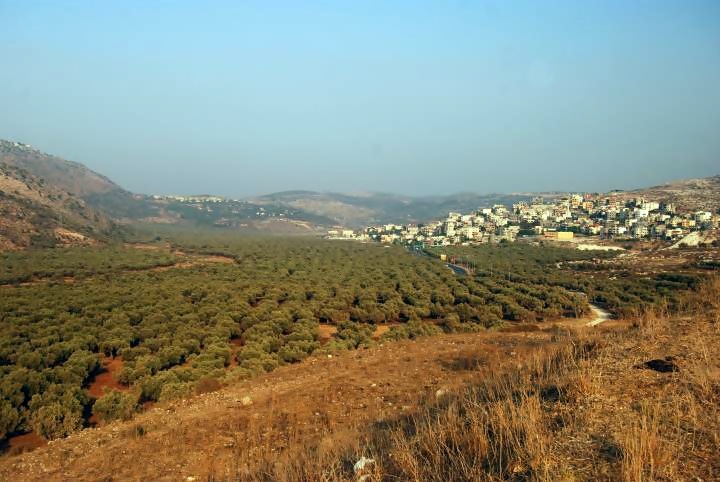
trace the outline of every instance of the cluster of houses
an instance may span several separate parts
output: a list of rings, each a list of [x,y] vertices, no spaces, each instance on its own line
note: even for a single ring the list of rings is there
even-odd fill
[[[193,195],[189,196],[181,195],[152,195],[151,197],[155,200],[173,201],[185,203],[208,203],[237,202],[242,202],[241,200],[233,199],[228,199],[219,196],[205,195]]]
[[[499,205],[480,209],[468,214],[450,212],[444,220],[423,224],[370,226],[361,230],[330,230],[327,236],[332,239],[350,239],[386,243],[419,244],[437,246],[515,241],[518,236],[537,236],[562,241],[572,241],[576,235],[593,236],[608,239],[679,239],[694,231],[719,229],[720,216],[716,211],[680,212],[672,203],[649,201],[642,198],[624,199],[613,196],[602,196],[587,194],[574,194],[547,201],[540,197],[533,198],[531,202],[518,202],[510,207]]]

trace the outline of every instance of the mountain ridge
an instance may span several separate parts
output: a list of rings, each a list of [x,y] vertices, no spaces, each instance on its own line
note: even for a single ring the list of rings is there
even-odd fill
[[[553,199],[568,193],[560,191],[543,192],[479,193],[465,191],[444,195],[413,196],[383,192],[342,193],[330,191],[288,190],[242,199],[231,199],[210,194],[186,197],[191,198],[217,198],[222,200],[183,200],[176,196],[155,196],[133,193],[82,164],[45,153],[24,143],[0,140],[0,164],[4,181],[3,198],[4,230],[2,246],[15,248],[51,244],[62,219],[71,224],[71,230],[91,239],[104,239],[112,232],[117,232],[115,223],[126,225],[137,223],[192,225],[203,227],[246,230],[256,232],[317,233],[328,227],[361,227],[378,224],[398,224],[421,223],[440,218],[452,211],[462,213],[497,204],[509,205],[538,196]],[[609,195],[622,198],[637,197],[675,202],[682,208],[696,210],[720,205],[720,175],[704,178],[672,181],[647,188],[611,191]],[[47,201],[63,197],[65,204]],[[11,192],[14,188],[23,191],[23,195]],[[48,191],[39,197],[33,193]],[[67,209],[71,203],[76,211]]]

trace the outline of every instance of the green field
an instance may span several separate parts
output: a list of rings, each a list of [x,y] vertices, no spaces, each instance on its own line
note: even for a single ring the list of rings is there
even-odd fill
[[[393,324],[383,339],[411,338],[441,332],[478,331],[512,322],[540,322],[566,316],[579,317],[589,313],[587,298],[571,290],[587,292],[590,298],[620,309],[630,302],[655,302],[645,281],[591,279],[586,274],[557,268],[557,263],[589,257],[576,251],[517,245],[496,247],[456,248],[451,253],[472,260],[478,267],[474,276],[457,276],[436,258],[410,253],[403,248],[298,238],[184,238],[171,247],[160,243],[142,248],[115,246],[44,250],[3,255],[0,308],[0,437],[32,430],[48,438],[62,437],[85,426],[94,404],[86,390],[100,368],[101,359],[123,359],[123,368],[116,377],[128,390],[101,398],[93,410],[103,421],[126,415],[143,403],[186,396],[205,387],[254,376],[286,363],[295,363],[313,353],[357,348],[373,343],[374,324]],[[654,288],[687,289],[692,280],[652,280]],[[319,324],[334,325],[338,331],[330,340],[320,340]]]

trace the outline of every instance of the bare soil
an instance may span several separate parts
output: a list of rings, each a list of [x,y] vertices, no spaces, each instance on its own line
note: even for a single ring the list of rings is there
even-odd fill
[[[10,437],[4,442],[4,446],[0,445],[0,452],[9,456],[17,455],[23,453],[31,451],[46,445],[47,441],[42,437],[33,432],[27,433]]]
[[[271,427],[280,416],[308,441],[322,438],[322,427],[332,426],[335,436],[348,440],[357,438],[364,427],[410,413],[425,399],[434,397],[438,391],[450,391],[470,382],[481,380],[485,369],[510,364],[521,364],[524,357],[538,349],[553,343],[551,333],[541,332],[511,334],[489,332],[480,334],[444,335],[412,341],[395,342],[333,356],[313,357],[298,364],[282,367],[269,374],[184,401],[158,405],[130,421],[82,431],[21,456],[0,459],[0,480],[13,480],[22,473],[23,480],[95,480],[111,474],[118,480],[179,480],[207,472],[209,464],[230,467],[239,447],[262,431],[263,440],[280,448],[288,444],[283,433],[263,432],[262,426]],[[139,438],[133,435],[141,425],[145,435]],[[253,403],[247,407],[241,400],[247,396]]]
[[[103,396],[105,389],[126,390],[126,386],[119,383],[116,377],[123,367],[123,362],[122,357],[119,356],[114,358],[110,357],[103,359],[101,372],[97,374],[90,384],[88,388],[89,395],[94,398],[99,398]]]

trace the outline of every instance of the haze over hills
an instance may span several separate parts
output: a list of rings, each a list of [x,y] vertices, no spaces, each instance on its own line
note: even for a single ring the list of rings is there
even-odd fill
[[[490,194],[460,193],[442,196],[415,197],[385,193],[344,194],[331,192],[287,191],[269,194],[246,200],[221,198],[210,195],[194,196],[154,196],[131,193],[104,176],[89,169],[81,164],[65,160],[18,142],[0,141],[0,163],[2,179],[2,205],[3,220],[0,233],[0,242],[5,249],[70,242],[85,242],[89,239],[106,239],[118,231],[117,224],[130,224],[138,222],[240,229],[255,232],[275,232],[288,234],[317,233],[330,226],[360,227],[375,224],[398,223],[422,223],[441,217],[452,211],[467,212],[496,204],[510,205],[519,201],[527,201],[538,195],[554,199],[563,193],[530,193]],[[644,189],[614,192],[617,197],[645,196],[650,199],[670,199],[682,208],[691,209],[717,204],[720,199],[720,175],[704,179],[679,181]]]
[[[347,194],[327,192],[299,191],[287,191],[261,196],[253,200],[258,203],[277,203],[303,209],[310,212],[329,217],[339,224],[352,227],[389,223],[422,223],[443,216],[452,211],[465,212],[498,204],[510,205],[519,201],[528,201],[538,193],[515,193],[507,194],[493,193],[489,194],[461,193],[442,196],[413,197],[386,193]],[[556,196],[556,192],[549,195]]]

